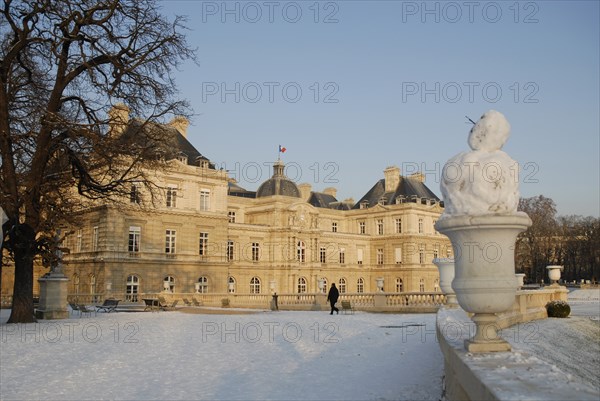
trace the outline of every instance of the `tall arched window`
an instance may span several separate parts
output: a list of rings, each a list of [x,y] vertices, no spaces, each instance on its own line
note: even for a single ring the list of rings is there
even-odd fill
[[[403,292],[403,280],[400,278],[396,278],[396,292]]]
[[[90,294],[95,294],[96,292],[96,277],[94,274],[90,274],[89,277],[89,284]]]
[[[328,290],[328,280],[325,278],[323,277],[319,280],[321,280],[323,284],[322,284],[323,286],[321,290],[321,291],[323,294],[327,294]]]
[[[340,278],[338,282],[339,289],[338,287],[338,289],[340,293],[346,293],[346,279],[344,278]]]
[[[364,291],[364,280],[363,278],[359,278],[357,281],[357,293],[363,293]]]
[[[236,281],[234,277],[230,276],[228,278],[228,293],[235,293],[236,289]]]
[[[208,281],[207,277],[203,276],[200,276],[198,280],[199,285],[198,290],[199,293],[208,293]]]
[[[307,291],[307,285],[306,280],[304,277],[300,277],[299,279],[298,277],[298,285],[297,287],[298,293],[306,293]]]
[[[419,288],[420,292],[425,292],[425,281],[422,277],[419,281]]]
[[[74,274],[73,277],[73,289],[75,294],[79,294],[80,286],[80,278],[78,274]]]
[[[174,292],[175,279],[171,276],[165,276],[163,280],[163,289],[166,289],[167,284],[166,284],[168,281],[168,288],[170,292]]]
[[[297,246],[297,260],[300,262],[305,262],[306,256],[306,246],[304,241],[298,241]]]
[[[250,282],[250,293],[253,294],[260,294],[261,290],[261,283],[259,278],[257,277],[253,277]]]
[[[127,277],[126,286],[126,299],[127,301],[136,302],[138,301],[139,285],[139,277],[135,275],[131,275]]]

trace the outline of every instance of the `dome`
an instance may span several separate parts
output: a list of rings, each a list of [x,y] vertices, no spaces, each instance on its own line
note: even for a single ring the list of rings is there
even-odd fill
[[[284,166],[282,162],[278,160],[273,167],[274,172],[272,177],[260,185],[256,193],[256,197],[264,197],[278,195],[301,198],[299,189],[294,182],[290,180],[283,174]]]

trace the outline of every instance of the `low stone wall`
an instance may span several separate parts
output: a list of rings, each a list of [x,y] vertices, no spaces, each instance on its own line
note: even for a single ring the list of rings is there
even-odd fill
[[[450,401],[465,400],[519,400],[528,399],[551,400],[562,400],[573,399],[575,393],[578,400],[597,400],[597,393],[590,387],[574,388],[564,375],[550,375],[554,370],[553,366],[536,358],[531,357],[521,352],[517,353],[510,352],[471,354],[464,349],[464,341],[474,333],[474,325],[465,311],[460,308],[451,308],[443,307],[438,311],[436,327],[440,348],[444,356],[445,370],[445,398]],[[513,308],[499,316],[498,324],[499,328],[505,328],[518,323],[547,318],[545,304],[552,300],[566,300],[568,291],[563,287],[547,288],[543,290],[518,291]]]

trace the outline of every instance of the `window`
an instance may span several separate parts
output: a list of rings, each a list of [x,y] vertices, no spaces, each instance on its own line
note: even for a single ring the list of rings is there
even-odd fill
[[[363,293],[364,291],[364,280],[363,278],[359,278],[357,281],[357,293]]]
[[[74,274],[73,277],[74,294],[79,294],[80,290],[80,278],[78,274]]]
[[[297,246],[297,261],[302,262],[302,263],[305,262],[305,258],[306,254],[305,255],[306,249],[305,250],[306,247],[304,241],[298,241]]]
[[[384,263],[384,252],[383,248],[378,248],[377,251],[377,264],[379,265],[383,265]]]
[[[234,211],[229,211],[228,213],[228,217],[229,223],[235,223],[236,221],[236,212]]]
[[[90,274],[89,277],[89,282],[90,294],[92,294],[92,295],[96,293],[96,277],[94,274]]]
[[[359,234],[365,234],[366,232],[366,225],[364,221],[360,221],[362,222],[359,222]]]
[[[94,252],[98,250],[99,238],[99,228],[98,226],[94,226],[92,232],[92,249]]]
[[[345,264],[345,248],[340,248],[339,253],[339,263],[341,264]]]
[[[369,205],[369,202],[367,201],[364,201],[360,202],[359,208],[362,209],[367,209]]]
[[[174,277],[170,276],[167,276],[163,278],[163,289],[167,289],[167,285],[168,285],[168,289],[170,292],[174,292],[174,287],[175,281]]]
[[[435,279],[434,282],[434,292],[439,292],[440,290],[439,284],[439,280],[437,279]]]
[[[320,247],[320,254],[319,252],[320,258],[320,263],[326,263],[326,248],[324,247]]]
[[[452,256],[452,251],[451,247],[447,247],[446,253],[446,257],[449,258],[453,257]]]
[[[175,253],[176,247],[175,249],[176,241],[176,230],[168,229],[167,229],[165,233],[165,253],[168,255],[174,255]]]
[[[230,276],[228,278],[228,293],[235,293],[236,289],[236,281],[234,277]]]
[[[337,222],[332,222],[332,232],[337,232]]]
[[[346,279],[344,278],[340,278],[338,284],[339,288],[338,289],[340,293],[346,293]]]
[[[200,211],[208,211],[210,208],[210,191],[208,190],[201,190],[200,193]]]
[[[131,253],[136,253],[140,251],[141,228],[136,226],[131,226],[130,225],[129,230],[128,251]]]
[[[177,160],[184,164],[187,164],[188,160],[188,156],[186,154],[182,154],[182,153],[177,156]]]
[[[423,233],[423,218],[419,218],[418,221],[418,233]]]
[[[234,243],[232,240],[228,240],[227,242],[227,246],[226,255],[228,261],[232,261],[234,257]]]
[[[357,264],[362,265],[363,263],[363,250],[362,248],[358,248],[357,251]]]
[[[380,205],[384,205],[386,204],[386,200],[385,196],[381,196],[383,197],[379,198],[378,203]]]
[[[200,234],[199,241],[199,255],[202,256],[207,256],[208,254],[208,236],[209,234],[205,232],[201,232]]]
[[[126,301],[136,302],[138,301],[139,285],[139,277],[135,275],[131,275],[127,277],[126,284]]]
[[[396,286],[396,292],[403,292],[403,280],[400,278],[396,278],[396,283],[395,288]]]
[[[260,253],[260,247],[259,243],[255,243],[252,243],[252,261],[259,261]]]
[[[395,247],[395,263],[397,264],[401,264],[402,262],[402,251],[401,247],[397,247],[396,249]]]
[[[257,277],[253,277],[250,282],[250,293],[253,294],[259,294],[261,291],[261,286],[260,279]]]
[[[200,276],[198,280],[199,285],[198,288],[198,293],[208,293],[208,278],[204,276]]]
[[[424,279],[420,279],[419,282],[419,291],[421,292],[425,292],[425,283]]]
[[[300,277],[298,280],[297,291],[299,293],[306,293],[307,291],[307,285],[306,280],[304,277]]]
[[[77,239],[76,250],[77,252],[81,252],[82,250],[83,234],[83,230],[82,229],[78,229],[77,234]]]
[[[424,244],[420,244],[419,247],[419,262],[420,264],[424,264],[425,262],[425,248]]]
[[[136,186],[138,185],[132,185],[130,191],[130,203],[139,204],[140,202],[140,192],[138,187]]]
[[[177,189],[175,186],[170,186],[167,188],[166,197],[166,207],[169,208],[174,208],[176,207]]]
[[[402,219],[400,218],[396,218],[395,221],[395,232],[398,233],[402,233]]]
[[[439,256],[439,246],[440,248],[439,244],[434,244],[433,255],[434,258],[438,258]]]
[[[377,231],[378,235],[383,235],[384,231],[384,226],[383,219],[378,219],[376,223],[377,227]]]
[[[323,287],[320,289],[321,293],[326,294],[327,294],[328,290],[328,282],[326,278],[323,277],[319,280],[321,280]]]

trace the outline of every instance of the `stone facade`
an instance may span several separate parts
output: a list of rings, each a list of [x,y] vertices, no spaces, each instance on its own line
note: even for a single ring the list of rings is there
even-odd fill
[[[319,283],[325,281],[325,289],[335,282],[343,293],[377,292],[377,278],[384,278],[384,292],[439,292],[439,277],[432,258],[452,256],[449,240],[434,230],[434,224],[444,209],[438,198],[424,186],[422,175],[402,177],[397,167],[386,168],[383,178],[358,203],[336,201],[334,187],[315,193],[309,184],[296,185],[283,175],[284,166],[281,161],[274,163],[274,176],[262,185],[257,193],[245,190],[193,149],[185,137],[186,124],[171,125],[165,129],[178,129],[180,143],[186,143],[177,159],[170,162],[170,170],[156,174],[156,184],[163,190],[151,211],[141,208],[134,193],[126,205],[101,204],[89,208],[82,214],[81,223],[65,241],[71,253],[65,258],[70,294],[97,294],[102,298],[113,296],[136,301],[143,293],[157,293],[164,289],[166,280],[171,291],[178,293],[196,292],[252,294],[320,292]],[[428,192],[428,197],[398,195],[402,185]],[[377,195],[378,188],[386,196]],[[145,196],[142,189],[138,196]]]

